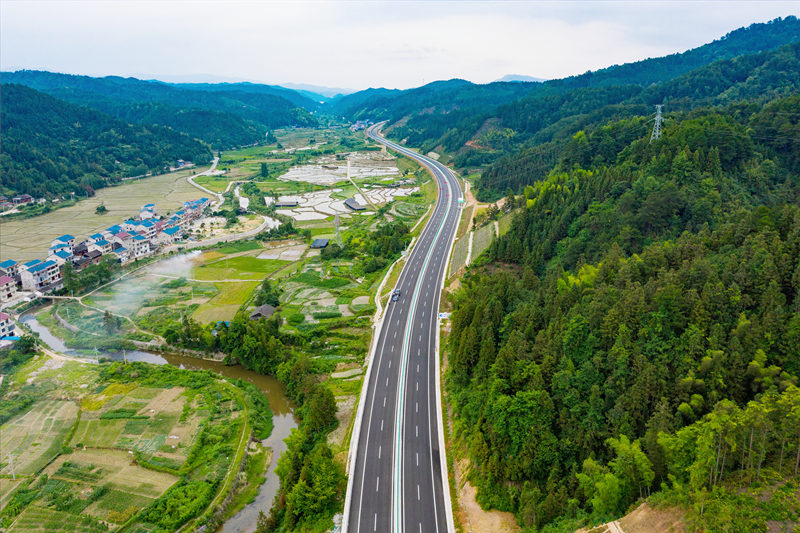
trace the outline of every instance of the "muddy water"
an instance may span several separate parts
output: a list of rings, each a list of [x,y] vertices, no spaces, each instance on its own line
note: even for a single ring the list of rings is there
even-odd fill
[[[249,533],[255,530],[259,512],[268,514],[279,488],[279,481],[275,471],[277,460],[287,447],[284,440],[297,425],[293,412],[293,406],[286,397],[284,386],[272,377],[258,374],[238,366],[227,366],[219,362],[177,355],[161,354],[132,350],[123,352],[97,352],[97,356],[117,360],[140,361],[155,364],[170,364],[180,368],[192,370],[211,370],[225,377],[247,381],[257,386],[268,399],[273,415],[273,430],[271,435],[261,443],[272,450],[272,460],[266,473],[266,478],[253,502],[247,505],[220,528],[221,533]],[[55,336],[32,315],[25,315],[20,319],[55,351],[71,355],[80,355],[75,351],[66,347],[61,339]]]

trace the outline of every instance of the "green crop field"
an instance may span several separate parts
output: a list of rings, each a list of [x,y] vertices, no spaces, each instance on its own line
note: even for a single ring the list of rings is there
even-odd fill
[[[201,265],[192,269],[192,276],[196,279],[209,281],[224,280],[260,281],[268,274],[284,266],[286,262],[278,260],[260,259],[254,257],[238,256],[227,259],[223,259]]]
[[[0,427],[0,441],[4,459],[10,454],[14,456],[13,467],[16,475],[30,475],[36,473],[59,453],[64,440],[77,418],[78,407],[74,402],[57,400],[39,401],[22,416],[13,418]],[[0,473],[10,476],[12,466],[5,464]]]
[[[169,366],[105,363],[95,365],[37,356],[7,377],[5,391],[25,406],[1,428],[3,452],[11,455],[19,483],[3,483],[4,508],[0,517],[2,531],[35,532],[105,532],[127,523],[134,531],[171,530],[204,511],[212,501],[222,478],[234,479],[241,464],[240,442],[245,444],[261,419],[245,418],[245,390],[210,373],[185,371]],[[159,514],[146,514],[151,503],[173,511],[181,522],[165,522]],[[191,482],[193,501],[185,502],[177,488]],[[68,390],[72,400],[58,399]],[[138,384],[146,379],[146,387]]]

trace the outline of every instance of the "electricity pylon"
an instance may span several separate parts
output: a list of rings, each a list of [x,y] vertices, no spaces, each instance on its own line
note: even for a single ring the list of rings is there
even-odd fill
[[[659,139],[661,135],[661,125],[663,120],[662,115],[662,107],[664,106],[660,105],[656,105],[656,114],[654,126],[651,134],[650,141],[650,145],[655,140]]]

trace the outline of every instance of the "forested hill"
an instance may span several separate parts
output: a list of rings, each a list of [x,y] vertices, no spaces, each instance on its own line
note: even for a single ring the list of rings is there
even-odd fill
[[[695,70],[667,82],[643,88],[632,86],[598,88],[574,90],[559,96],[523,99],[500,108],[496,113],[503,127],[483,133],[477,143],[479,148],[467,147],[455,161],[468,167],[489,161],[475,186],[481,199],[492,199],[510,190],[520,192],[527,185],[542,179],[556,164],[559,153],[575,134],[581,131],[591,132],[611,119],[651,116],[655,103],[664,103],[668,125],[673,112],[695,108],[704,105],[725,105],[735,102],[761,102],[779,95],[791,94],[800,88],[800,43],[793,43],[771,51],[719,61]],[[608,147],[621,141],[614,131],[606,131]],[[613,159],[602,159],[608,164]]]
[[[661,139],[649,143],[650,124],[642,117],[609,122],[591,132],[577,135],[556,152],[557,165],[546,177],[507,202],[517,210],[511,229],[478,260],[454,297],[446,384],[455,419],[455,446],[469,457],[480,504],[513,512],[528,531],[572,531],[587,521],[616,518],[642,497],[683,508],[691,531],[764,531],[799,521],[800,451],[800,213],[800,94],[673,113]]]
[[[316,106],[314,102],[290,90],[256,86],[243,90],[237,85],[211,90],[207,88],[192,90],[159,82],[112,76],[101,78],[26,70],[2,73],[2,82],[22,84],[75,104],[84,105],[133,123],[163,125],[202,140],[216,149],[227,148],[254,143],[262,140],[267,130],[287,126],[312,126],[318,122],[306,109],[284,97],[290,92],[294,101],[307,104],[311,110]]]
[[[180,158],[202,164],[211,160],[211,153],[207,146],[181,133],[165,127],[132,125],[101,112],[81,106],[74,105],[21,85],[3,83],[0,95],[0,113],[2,117],[2,152],[0,156],[0,183],[3,195],[27,193],[36,197],[69,196],[73,192],[78,196],[90,195],[96,189],[118,180],[122,177],[143,174],[149,171],[159,172]]]
[[[351,117],[390,121],[385,131],[392,137],[423,149],[450,153],[460,167],[479,167],[510,151],[527,146],[531,142],[542,142],[531,138],[542,129],[553,126],[560,132],[574,133],[586,125],[597,124],[611,118],[643,113],[642,103],[664,103],[656,100],[657,92],[647,89],[653,84],[664,85],[712,63],[771,50],[800,40],[800,22],[795,16],[736,30],[718,40],[683,53],[616,66],[568,78],[537,83],[497,83],[477,85],[461,80],[438,82],[416,89],[391,93],[374,91],[370,94],[356,93],[333,102],[328,109]],[[631,109],[612,109],[624,103],[637,105]],[[645,90],[648,97],[632,101]]]

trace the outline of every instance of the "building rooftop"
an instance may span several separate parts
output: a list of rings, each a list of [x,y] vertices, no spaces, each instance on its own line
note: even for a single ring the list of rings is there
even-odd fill
[[[30,268],[42,262],[38,259],[34,259],[25,263],[24,264],[25,267]]]
[[[17,262],[9,259],[4,261],[0,263],[0,268],[9,268],[15,265],[17,265]]]
[[[349,198],[345,200],[344,204],[349,208],[356,211],[360,211],[365,209],[366,208],[354,199],[356,198]]]
[[[311,248],[314,249],[322,249],[326,247],[329,243],[330,239],[324,238],[316,238],[311,244]]]
[[[50,260],[43,262],[41,262],[29,268],[29,272],[36,273],[45,270],[50,267],[56,265],[55,261]]]
[[[250,317],[251,319],[268,318],[273,315],[275,311],[274,307],[268,304],[264,304],[264,305],[257,307],[251,312]]]
[[[7,314],[3,312],[0,312],[0,321],[6,321],[11,319],[10,315]]]
[[[75,237],[69,234],[64,234],[56,239],[56,240],[64,242],[67,242],[75,239]]]
[[[9,283],[14,283],[14,279],[9,276],[5,275],[1,275],[3,276],[0,276],[0,285],[5,285]]]

